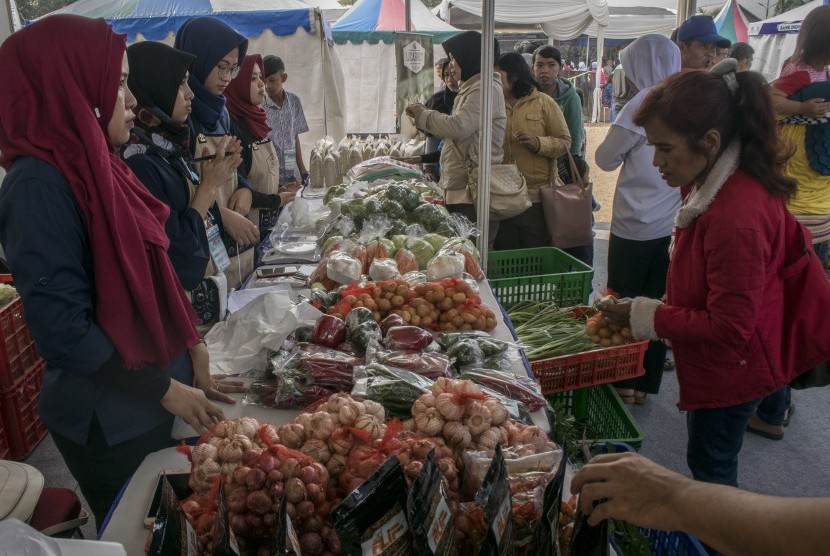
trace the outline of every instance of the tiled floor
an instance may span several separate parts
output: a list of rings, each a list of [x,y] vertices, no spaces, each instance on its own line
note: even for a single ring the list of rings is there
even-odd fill
[[[789,496],[830,496],[830,426],[830,387],[794,393],[794,401],[798,409],[783,441],[774,442],[747,433],[742,453],[739,480],[744,488],[764,493]],[[632,412],[645,432],[645,442],[641,452],[670,468],[688,474],[685,462],[685,415],[676,409],[677,385],[674,373],[665,373],[661,395],[650,397],[647,405],[630,407]],[[51,439],[47,436],[26,461],[41,470],[46,478],[46,485],[77,488],[77,484],[66,468]],[[601,291],[605,288],[608,236],[608,223],[597,223],[594,290]],[[95,538],[95,526],[91,523],[84,528],[86,538]]]

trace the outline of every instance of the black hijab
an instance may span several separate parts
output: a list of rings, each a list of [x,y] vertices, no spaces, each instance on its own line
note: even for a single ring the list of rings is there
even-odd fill
[[[462,72],[459,78],[461,82],[466,81],[475,76],[481,73],[481,34],[476,31],[466,31],[450,38],[444,41],[442,45],[448,56],[452,56],[459,64]],[[497,39],[494,39],[494,52],[493,61],[497,61],[500,55],[500,50]]]
[[[151,41],[145,41],[131,45],[127,49],[127,53],[130,70],[128,85],[140,105],[146,108],[158,108],[168,116],[172,115],[179,87],[187,72],[192,70],[196,57],[191,54],[177,50],[162,43]]]
[[[248,47],[248,40],[219,19],[208,17],[199,17],[188,20],[178,31],[174,43],[174,48],[195,55],[197,59],[189,80],[189,84],[195,95],[193,102],[193,115],[208,133],[218,132],[223,133],[229,132],[219,120],[224,114],[228,120],[224,95],[215,95],[204,87],[204,81],[226,54],[235,48],[239,49],[238,65],[242,66]]]

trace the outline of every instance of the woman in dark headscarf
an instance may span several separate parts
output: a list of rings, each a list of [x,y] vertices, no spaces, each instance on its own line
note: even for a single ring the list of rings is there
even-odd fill
[[[439,186],[443,189],[447,208],[451,211],[460,212],[472,220],[476,217],[474,204],[467,190],[469,170],[478,166],[480,121],[480,90],[482,81],[481,54],[481,34],[475,31],[467,31],[444,41],[443,46],[450,59],[450,69],[457,76],[461,86],[455,100],[453,113],[449,116],[420,104],[412,105],[407,108],[407,114],[414,118],[416,127],[445,140],[440,159],[441,175]],[[485,68],[484,79],[493,88],[492,107],[491,164],[500,164],[503,157],[503,143],[506,121],[505,106],[500,77],[490,68]],[[494,44],[494,61],[499,57],[498,42]],[[492,238],[496,230],[494,225],[491,229]]]
[[[201,17],[188,20],[178,31],[174,44],[175,49],[197,56],[188,83],[194,94],[192,103],[190,147],[191,154],[201,157],[202,150],[206,147],[211,154],[217,151],[224,136],[233,134],[230,116],[226,106],[226,98],[223,94],[239,71],[248,47],[248,40],[221,21],[210,17]],[[260,237],[258,228],[244,217],[250,210],[252,198],[251,185],[235,173],[217,191],[216,200],[220,210],[224,233],[222,238],[231,261],[225,272],[228,288],[238,288],[244,279],[253,269],[255,246]]]
[[[101,19],[95,20],[69,15],[55,15],[11,35],[0,48],[0,162],[9,171],[0,190],[0,237],[26,310],[27,324],[46,363],[40,397],[40,414],[100,525],[119,489],[148,453],[169,446],[174,414],[182,417],[201,433],[224,414],[205,398],[205,392],[187,386],[194,380],[188,350],[199,342],[194,316],[166,253],[168,242],[163,228],[169,209],[151,195],[114,152],[130,138],[135,101],[127,85],[126,40]]]
[[[274,144],[268,136],[270,129],[268,125],[266,112],[259,106],[265,101],[265,86],[262,79],[263,71],[262,59],[260,55],[246,56],[239,73],[226,89],[227,107],[231,117],[234,133],[243,143],[241,173],[253,186],[251,209],[247,216],[259,228],[261,236],[265,235],[276,222],[280,207],[290,202],[295,197],[295,191],[279,189],[279,161]]]

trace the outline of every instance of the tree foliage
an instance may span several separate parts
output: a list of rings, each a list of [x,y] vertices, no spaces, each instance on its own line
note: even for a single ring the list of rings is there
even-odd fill
[[[805,4],[809,0],[777,0],[774,11],[774,15],[780,14],[801,6]]]
[[[31,20],[71,4],[75,0],[15,0],[20,16],[24,21]]]

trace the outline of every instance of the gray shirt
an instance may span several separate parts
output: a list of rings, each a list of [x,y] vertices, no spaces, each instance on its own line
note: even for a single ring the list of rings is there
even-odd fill
[[[283,103],[280,107],[266,95],[265,101],[262,106],[266,110],[268,124],[271,129],[269,137],[275,145],[280,164],[280,186],[295,182],[298,177],[296,170],[296,164],[292,158],[287,165],[285,153],[289,151],[294,154],[296,136],[309,130],[300,100],[297,95],[284,90],[285,98]]]

